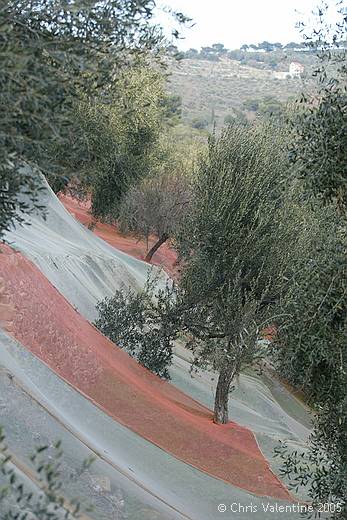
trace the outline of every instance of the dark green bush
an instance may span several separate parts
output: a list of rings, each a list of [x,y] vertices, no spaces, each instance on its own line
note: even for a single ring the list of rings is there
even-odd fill
[[[120,289],[110,298],[106,298],[97,304],[99,316],[95,323],[96,327],[113,342],[125,350],[141,364],[164,379],[170,379],[168,368],[172,362],[172,353],[173,341],[177,336],[177,332],[170,317],[174,303],[174,288],[168,284],[162,290],[154,290],[158,278],[149,278],[143,290],[136,292],[130,289]]]

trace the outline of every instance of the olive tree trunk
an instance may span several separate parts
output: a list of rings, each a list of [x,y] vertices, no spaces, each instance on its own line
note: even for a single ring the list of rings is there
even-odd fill
[[[226,424],[228,421],[228,409],[229,393],[231,384],[234,378],[237,373],[237,363],[231,363],[225,365],[220,371],[217,384],[215,397],[214,412],[214,423],[219,424]]]
[[[150,262],[153,256],[156,252],[161,246],[164,243],[168,240],[169,236],[165,234],[159,238],[159,239],[152,247],[148,252],[145,258],[145,261]]]

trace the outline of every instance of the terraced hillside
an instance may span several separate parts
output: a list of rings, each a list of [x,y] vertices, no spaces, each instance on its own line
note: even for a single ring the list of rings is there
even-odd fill
[[[48,188],[39,199],[47,208],[46,219],[34,213],[26,221],[29,226],[17,226],[5,235],[10,246],[3,244],[0,262],[0,413],[13,463],[36,493],[38,489],[32,468],[27,462],[35,444],[51,446],[58,438],[63,442],[62,477],[76,473],[82,460],[91,455],[96,458],[91,468],[83,470],[72,486],[64,485],[62,492],[70,503],[75,495],[95,509],[84,519],[105,520],[112,518],[139,520],[215,520],[218,504],[240,503],[243,507],[252,502],[258,510],[260,520],[268,518],[263,506],[275,508],[277,504],[290,508],[300,496],[293,496],[280,478],[278,462],[273,456],[273,450],[280,440],[297,449],[304,449],[310,430],[309,417],[304,407],[277,382],[271,383],[252,373],[242,374],[230,400],[230,423],[221,427],[213,424],[211,409],[215,387],[215,374],[203,371],[193,377],[190,371],[190,353],[181,345],[176,346],[171,373],[172,383],[161,381],[98,332],[88,321],[95,318],[95,303],[123,284],[137,289],[145,282],[149,268],[147,264],[116,249],[98,237],[101,228],[95,228],[95,234],[76,221]],[[64,199],[71,211],[84,222],[87,215],[85,206],[71,208],[71,201]],[[299,514],[271,514],[274,519],[297,520]],[[234,514],[235,518],[243,518],[243,512]]]

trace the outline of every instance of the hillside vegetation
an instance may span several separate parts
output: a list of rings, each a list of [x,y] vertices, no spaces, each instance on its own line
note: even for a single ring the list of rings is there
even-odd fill
[[[200,54],[194,57],[185,57],[192,55],[188,51],[180,61],[172,60],[169,67],[170,73],[170,88],[172,93],[180,96],[182,100],[182,112],[183,118],[186,123],[203,127],[212,126],[213,122],[219,126],[232,118],[253,120],[260,104],[265,102],[264,113],[270,105],[275,112],[290,99],[298,96],[301,92],[311,90],[314,84],[312,80],[312,72],[317,66],[317,57],[311,53],[294,51],[288,52],[282,51],[256,52],[232,51],[228,54],[221,54],[212,59],[208,54]],[[304,67],[304,72],[298,77],[291,77],[289,73],[290,62],[300,62]]]
[[[330,519],[347,520],[347,344],[347,201],[346,154],[347,144],[345,10],[337,6],[338,24],[332,29],[327,4],[318,10],[312,26],[303,28],[308,45],[261,42],[230,51],[220,44],[180,53],[166,42],[164,29],[153,26],[155,2],[119,0],[13,0],[0,9],[0,54],[3,61],[0,152],[0,238],[15,248],[1,255],[0,293],[6,298],[0,319],[19,343],[52,370],[48,386],[30,361],[29,372],[17,364],[22,356],[5,351],[5,370],[19,387],[32,388],[34,400],[60,423],[45,434],[42,418],[36,427],[23,404],[10,405],[0,398],[1,418],[14,447],[42,432],[52,446],[51,434],[65,427],[87,450],[102,452],[109,470],[146,494],[186,518],[215,519],[215,511],[199,514],[191,504],[222,495],[210,485],[212,476],[242,493],[288,500],[294,499],[277,478],[286,478],[286,486],[311,506],[305,518],[331,513]],[[2,520],[30,518],[60,520],[65,503],[53,462],[38,462],[43,500],[33,505],[32,497],[3,466],[9,462],[0,429],[0,510],[10,494]],[[41,197],[43,176],[56,193],[64,191],[84,201],[91,229],[101,224],[114,245],[113,228],[145,243],[147,263],[165,243],[174,259],[174,278],[166,277],[86,233],[48,193]],[[238,385],[243,370],[262,371],[265,363],[304,396],[312,410],[312,434],[291,415],[287,424],[282,409],[275,416],[263,389],[258,397],[251,387]],[[67,397],[59,391],[61,377],[81,399],[70,398],[77,423],[64,413]],[[174,386],[165,385],[146,370],[168,380],[178,340],[180,352]],[[73,475],[82,452],[71,446]],[[191,21],[181,13],[170,13],[180,26]],[[167,458],[148,455],[149,445]],[[184,481],[183,465],[195,469]],[[124,515],[131,520],[155,517],[130,514]],[[202,370],[201,379],[189,384],[192,375]],[[11,414],[16,411],[23,426],[18,427]],[[229,395],[239,390],[238,405]],[[204,488],[199,470],[209,479]],[[109,421],[103,425],[101,412],[106,412]],[[183,463],[178,469],[167,456]],[[147,369],[140,368],[119,347]],[[29,216],[30,230],[22,226]],[[175,391],[175,384],[190,395]],[[123,429],[137,436],[136,443]],[[89,398],[93,408],[83,408]],[[3,489],[2,477],[10,476]],[[171,74],[162,65],[167,60]]]

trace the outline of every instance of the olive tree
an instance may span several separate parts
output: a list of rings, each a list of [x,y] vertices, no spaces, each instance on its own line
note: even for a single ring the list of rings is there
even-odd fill
[[[301,248],[305,248],[306,236],[299,230],[307,228],[304,205],[285,189],[288,168],[284,136],[270,125],[240,126],[235,125],[223,131],[222,136],[210,139],[208,156],[202,156],[198,169],[192,179],[192,198],[188,211],[175,234],[175,240],[182,259],[182,270],[179,282],[167,293],[161,293],[160,305],[161,313],[144,303],[148,311],[139,315],[133,307],[133,300],[123,301],[121,307],[127,318],[121,320],[126,332],[124,346],[132,344],[132,331],[136,330],[136,342],[141,343],[146,337],[146,319],[157,335],[167,339],[168,353],[179,334],[194,353],[193,368],[208,367],[219,372],[215,398],[214,421],[219,424],[228,422],[228,400],[233,381],[243,367],[259,362],[267,350],[262,338],[262,328],[276,320],[277,304],[288,284],[295,260]],[[117,297],[117,310],[107,303],[106,307],[99,307],[101,330],[108,335],[108,322],[117,337],[121,329]]]
[[[314,430],[310,439],[308,453],[305,459],[281,446],[279,453],[283,460],[283,472],[297,488],[307,483],[309,495],[314,505],[327,504],[332,518],[347,518],[347,370],[346,366],[347,352],[346,334],[347,326],[347,190],[346,137],[347,133],[346,90],[346,50],[341,42],[345,38],[346,14],[340,1],[335,4],[323,4],[317,11],[313,29],[303,26],[309,44],[316,48],[321,65],[314,74],[317,78],[317,91],[302,97],[297,115],[294,119],[291,158],[295,166],[295,175],[301,178],[304,184],[304,195],[322,214],[314,254],[293,279],[293,286],[282,303],[283,312],[291,314],[291,319],[280,322],[277,346],[278,369],[293,383],[303,388],[306,392],[315,411]],[[330,9],[335,9],[339,21],[334,29],[330,25]],[[305,378],[298,372],[298,366],[305,371]]]
[[[32,196],[35,205],[40,185],[39,170],[46,175],[57,191],[69,181],[70,166],[85,150],[83,138],[79,143],[73,136],[75,115],[74,104],[82,95],[95,97],[114,81],[116,73],[143,52],[152,51],[155,55],[164,42],[161,29],[152,22],[154,4],[153,0],[142,0],[137,2],[122,0],[107,0],[103,2],[80,0],[0,0],[0,51],[2,70],[0,81],[1,96],[0,107],[1,128],[0,145],[0,233],[18,218],[18,209],[28,210],[17,193],[21,190]],[[180,23],[186,18],[180,13],[173,13]],[[56,153],[57,149],[64,150],[64,160]],[[22,168],[26,166],[24,175]]]
[[[194,182],[194,204],[178,239],[184,267],[179,285],[181,314],[181,327],[190,337],[188,345],[195,353],[194,365],[211,367],[219,373],[215,399],[214,419],[216,423],[225,423],[228,419],[228,398],[233,380],[243,366],[254,364],[264,356],[266,348],[261,340],[261,332],[265,325],[275,320],[276,305],[287,283],[285,277],[289,276],[291,264],[304,242],[298,238],[303,217],[299,205],[294,203],[284,190],[288,166],[285,149],[285,140],[278,128],[273,128],[269,123],[247,127],[234,125],[223,131],[220,137],[211,139],[208,158],[201,163]]]
[[[79,178],[84,188],[91,195],[92,211],[94,217],[112,222],[118,218],[121,199],[129,189],[151,173],[153,166],[153,151],[163,129],[164,111],[162,104],[166,96],[164,78],[162,71],[149,66],[143,58],[141,62],[124,70],[105,94],[96,100],[88,98],[80,102],[77,112],[77,131],[82,133],[85,145],[85,152],[77,166],[80,172]]]
[[[146,255],[145,260],[150,262],[156,252],[168,239],[172,238],[189,210],[191,199],[191,191],[189,178],[180,165],[176,164],[168,169],[159,171],[149,176],[129,190],[121,205],[119,221],[121,231],[134,233],[137,237],[146,239],[147,243],[150,236],[154,235],[157,239]]]
[[[111,297],[107,297],[97,304],[98,317],[95,323],[96,327],[106,336],[119,347],[125,350],[142,365],[164,379],[170,379],[168,368],[172,362],[172,352],[174,341],[177,337],[178,333],[175,314],[175,286],[168,282],[164,288],[158,289],[158,277],[150,274],[144,287],[141,291],[137,292],[125,287],[121,288]]]

